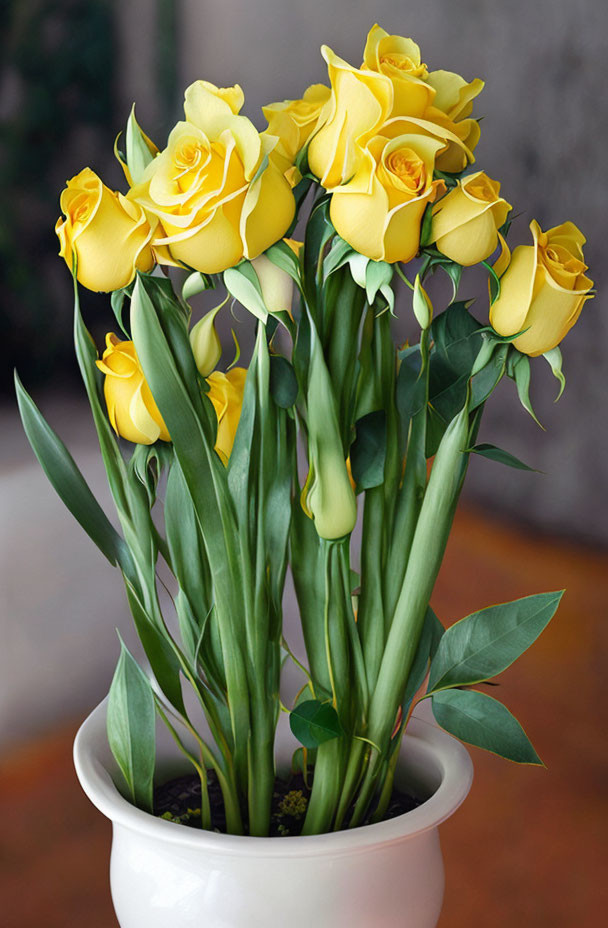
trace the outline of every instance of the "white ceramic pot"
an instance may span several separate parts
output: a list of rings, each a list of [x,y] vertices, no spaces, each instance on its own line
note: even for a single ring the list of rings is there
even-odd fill
[[[119,793],[113,782],[117,769],[107,745],[105,726],[106,707],[104,702],[87,718],[77,735],[74,749],[75,765],[81,785],[93,804],[112,821],[111,889],[120,928],[311,928],[435,928],[442,905],[445,877],[437,827],[457,809],[469,791],[472,780],[472,764],[465,747],[430,723],[413,718],[403,745],[397,781],[424,802],[416,809],[386,822],[320,836],[269,838],[231,836],[194,830],[144,813],[130,805]],[[295,745],[289,731],[279,730],[277,746],[278,760],[290,758]],[[172,751],[159,745],[161,766],[166,770]]]

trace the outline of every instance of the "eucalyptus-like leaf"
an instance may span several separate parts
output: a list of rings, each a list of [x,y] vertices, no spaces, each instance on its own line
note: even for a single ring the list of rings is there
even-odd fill
[[[467,451],[487,458],[514,468],[532,472],[538,472],[510,453],[492,444],[486,443],[481,443],[467,450]]]
[[[309,749],[313,749],[326,742],[339,737],[344,734],[336,709],[329,703],[322,703],[317,700],[306,700],[298,704],[290,714],[290,726],[293,734],[303,746]]]
[[[107,732],[110,748],[124,778],[131,801],[139,808],[148,812],[153,812],[153,780],[155,765],[155,705],[153,692],[149,681],[121,640],[121,652],[109,693],[107,709]]]
[[[542,762],[520,724],[504,705],[483,693],[473,690],[447,689],[435,694],[432,698],[432,707],[435,718],[440,726],[464,742],[474,745],[517,763],[537,765],[542,766]]]
[[[469,615],[449,628],[443,637],[431,666],[429,685],[429,692],[449,687],[469,685],[490,679],[505,670],[537,639],[556,611],[563,594],[559,591],[529,596],[507,603],[492,606]]]
[[[273,398],[278,406],[284,409],[288,409],[293,406],[296,401],[298,394],[298,384],[294,369],[287,359],[279,355],[270,355],[270,391]]]
[[[261,287],[255,271],[249,262],[246,261],[235,267],[225,270],[223,277],[226,288],[233,297],[263,323],[267,323],[268,311],[263,299]]]
[[[379,410],[368,413],[356,422],[356,437],[350,449],[350,458],[352,475],[358,490],[366,490],[381,485],[384,481],[384,476],[387,447],[387,427],[386,414],[384,410]]]

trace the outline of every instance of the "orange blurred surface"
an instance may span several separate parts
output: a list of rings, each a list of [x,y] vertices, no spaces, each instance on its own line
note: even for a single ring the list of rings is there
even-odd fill
[[[441,828],[447,878],[445,906],[438,928],[511,928],[523,922],[536,928],[585,928],[602,924],[608,909],[608,881],[605,876],[608,766],[604,673],[607,648],[608,553],[543,537],[484,518],[479,512],[464,510],[457,519],[432,604],[447,624],[482,606],[532,593],[566,587],[567,591],[557,616],[534,648],[503,676],[497,695],[522,722],[548,769],[519,767],[472,748],[477,778],[465,805]],[[116,928],[111,904],[108,883],[110,826],[81,793],[72,767],[70,750],[76,724],[0,761],[0,891],[2,928]]]

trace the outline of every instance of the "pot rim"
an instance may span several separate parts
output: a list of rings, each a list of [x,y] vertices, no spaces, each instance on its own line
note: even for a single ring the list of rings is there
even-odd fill
[[[107,696],[83,722],[76,735],[73,754],[76,771],[83,790],[93,804],[112,822],[155,840],[195,850],[246,857],[265,857],[339,855],[361,852],[375,846],[386,845],[406,840],[438,826],[456,811],[468,794],[473,780],[473,766],[468,751],[461,743],[432,723],[414,716],[410,721],[402,747],[402,755],[409,758],[419,766],[434,764],[441,777],[439,785],[433,794],[416,809],[386,821],[357,827],[349,830],[309,836],[290,836],[278,838],[230,835],[207,831],[198,831],[152,815],[135,807],[120,794],[108,769],[109,750],[106,732]]]

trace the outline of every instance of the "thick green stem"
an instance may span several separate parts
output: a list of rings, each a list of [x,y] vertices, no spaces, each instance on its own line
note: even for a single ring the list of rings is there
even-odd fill
[[[466,403],[464,408],[450,423],[441,442],[434,462],[415,533],[409,561],[390,630],[377,684],[371,699],[368,736],[380,749],[373,752],[356,806],[351,825],[359,824],[368,808],[373,795],[381,765],[388,749],[391,734],[417,648],[428,604],[441,563],[466,465],[466,457],[463,453],[467,447],[469,432],[469,415]]]

